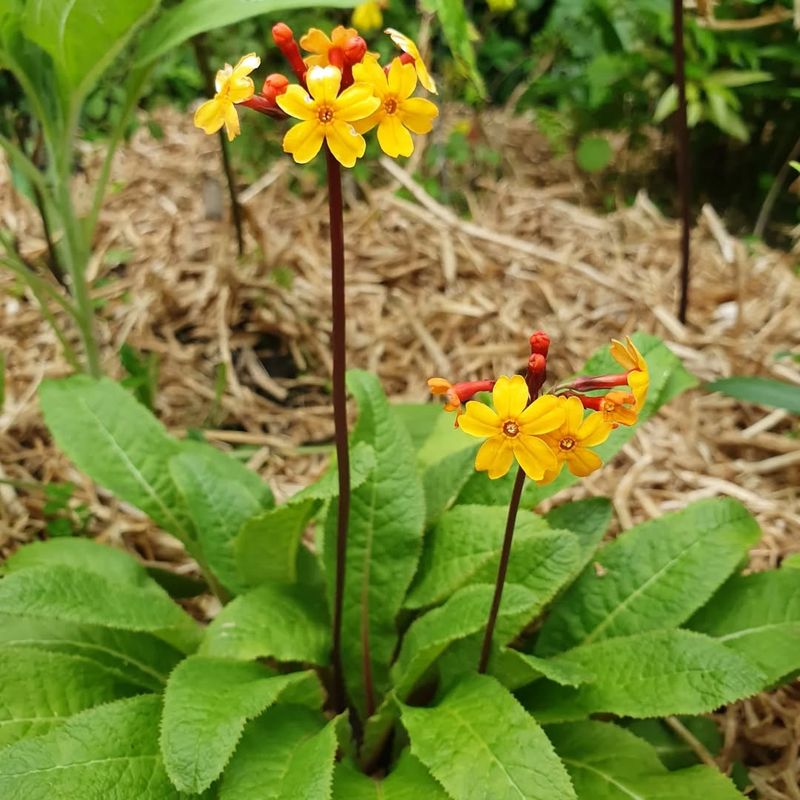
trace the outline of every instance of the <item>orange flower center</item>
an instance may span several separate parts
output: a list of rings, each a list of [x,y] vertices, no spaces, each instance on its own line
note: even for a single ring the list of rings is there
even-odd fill
[[[510,438],[515,438],[519,433],[519,427],[517,423],[513,420],[509,420],[503,423],[502,430],[504,435]]]
[[[565,437],[560,440],[559,444],[560,450],[567,452],[573,450],[576,445],[575,439],[571,437]]]
[[[394,98],[387,98],[384,103],[384,108],[386,113],[390,115],[395,114],[398,108],[398,101]]]
[[[332,108],[328,106],[321,106],[318,111],[318,118],[321,123],[327,124],[333,121],[334,116],[334,112]]]
[[[600,408],[601,412],[608,414],[612,414],[617,409],[617,405],[613,400],[603,399],[600,404]]]

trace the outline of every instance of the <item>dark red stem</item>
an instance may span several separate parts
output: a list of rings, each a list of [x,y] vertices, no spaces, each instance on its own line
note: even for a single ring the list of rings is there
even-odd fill
[[[682,229],[681,234],[681,254],[680,295],[678,313],[679,320],[684,324],[687,319],[689,296],[690,270],[690,183],[689,138],[687,116],[684,31],[683,20],[683,0],[673,0],[673,53],[675,74],[674,78],[678,93],[678,105],[675,118],[676,142],[676,160]]]
[[[492,641],[502,597],[510,556],[516,519],[521,499],[526,474],[519,466],[515,481],[508,512],[505,534],[501,553],[493,599],[482,646],[478,669],[478,673],[485,673],[489,662]]]
[[[340,164],[326,147],[328,190],[330,221],[332,316],[332,389],[339,490],[336,549],[336,574],[333,615],[332,645],[334,705],[338,711],[344,711],[345,699],[341,646],[342,622],[346,567],[346,552],[350,499],[350,479],[348,437],[347,406],[345,379],[346,367],[346,346],[345,331],[346,315],[343,208]]]

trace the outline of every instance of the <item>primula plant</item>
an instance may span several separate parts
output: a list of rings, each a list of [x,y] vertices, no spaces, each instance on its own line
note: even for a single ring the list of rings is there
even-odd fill
[[[272,31],[298,82],[268,75],[258,96],[250,76],[260,63],[253,53],[218,74],[216,96],[198,109],[196,122],[207,131],[239,130],[238,105],[275,118],[300,118],[285,134],[284,147],[300,164],[325,151],[331,208],[333,398],[337,459],[320,479],[279,505],[260,477],[204,441],[174,439],[135,397],[111,380],[80,376],[43,383],[38,399],[54,440],[83,472],[181,541],[198,566],[202,582],[147,568],[126,553],[82,538],[60,538],[24,546],[6,561],[0,587],[0,748],[0,796],[30,800],[166,800],[196,796],[226,800],[359,800],[365,798],[448,800],[592,800],[618,798],[727,800],[741,796],[729,778],[696,758],[703,713],[775,685],[800,670],[800,653],[789,643],[800,631],[800,590],[795,569],[742,576],[743,560],[760,535],[754,519],[734,500],[705,500],[636,527],[603,544],[611,516],[610,502],[597,496],[537,511],[542,503],[611,460],[649,416],[696,383],[662,341],[642,334],[601,348],[579,377],[548,378],[549,336],[534,332],[525,374],[458,382],[430,379],[457,424],[435,404],[391,405],[373,374],[345,370],[344,236],[340,169],[364,154],[363,134],[377,127],[378,142],[390,156],[409,152],[407,133],[428,130],[436,112],[429,100],[411,97],[417,82],[434,87],[413,42],[391,30],[404,54],[382,68],[354,30],[311,31],[297,43],[285,24]],[[191,598],[211,592],[219,602],[210,622]],[[348,431],[346,383],[358,407],[357,423]],[[681,762],[661,761],[665,740]]]

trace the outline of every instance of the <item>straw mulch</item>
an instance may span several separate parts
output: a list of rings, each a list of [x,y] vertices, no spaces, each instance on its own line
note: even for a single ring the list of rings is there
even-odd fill
[[[552,336],[550,375],[566,376],[611,337],[641,329],[660,334],[700,379],[755,373],[800,383],[800,370],[774,354],[800,347],[800,285],[787,255],[732,239],[714,209],[705,207],[692,234],[693,274],[689,327],[675,319],[678,227],[641,194],[634,206],[603,217],[581,205],[581,186],[567,166],[553,162],[530,120],[488,116],[481,121],[490,143],[503,153],[502,178],[467,175],[461,188],[473,222],[457,217],[410,181],[402,167],[383,161],[372,187],[346,182],[350,365],[375,370],[394,398],[424,401],[428,375],[464,380],[518,371],[525,365],[527,336],[540,327]],[[216,142],[193,129],[189,118],[165,111],[160,118],[166,136],[156,142],[142,129],[117,157],[113,175],[120,189],[107,198],[92,268],[102,306],[100,328],[108,373],[121,374],[115,352],[124,341],[160,357],[156,413],[176,433],[201,426],[222,447],[249,446],[249,464],[268,479],[280,498],[292,493],[319,473],[325,461],[318,448],[297,447],[330,443],[332,431],[328,386],[330,321],[325,192],[283,160],[244,192],[249,255],[237,261],[230,225],[226,221]],[[697,389],[679,398],[644,427],[613,463],[571,493],[612,496],[618,530],[705,497],[728,495],[743,501],[762,525],[763,538],[752,554],[752,569],[776,567],[785,555],[800,551],[800,444],[790,435],[797,422],[784,412],[758,408]],[[73,480],[92,513],[91,534],[135,550],[144,559],[192,571],[178,544],[77,473],[48,440],[34,396],[40,380],[68,372],[54,339],[28,295],[16,292],[8,275],[1,274],[0,348],[7,355],[6,400],[0,416],[0,477],[19,483],[0,485],[0,553],[41,535],[44,497],[18,482]],[[744,758],[760,798],[800,798],[800,692],[791,687],[735,705],[720,718],[726,741],[722,764]],[[41,256],[45,246],[31,209],[13,196],[5,169],[0,176],[0,222],[16,231],[25,256]],[[99,159],[89,148],[79,185],[88,183]],[[224,389],[215,396],[215,378],[224,367]]]

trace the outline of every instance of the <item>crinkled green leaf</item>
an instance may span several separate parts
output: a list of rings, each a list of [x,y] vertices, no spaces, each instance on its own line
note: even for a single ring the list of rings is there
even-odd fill
[[[453,594],[445,604],[428,612],[412,623],[404,637],[402,646],[396,662],[391,669],[396,695],[404,699],[444,651],[455,642],[480,632],[485,629],[495,587],[490,584],[467,586]],[[536,600],[535,595],[524,587],[510,583],[505,588],[500,609],[499,619],[509,616],[515,617],[526,612]]]
[[[134,688],[121,682],[117,677],[94,662],[75,656],[29,648],[0,646],[0,747],[21,739],[40,735],[61,724],[65,719],[88,708],[137,693]]]
[[[365,372],[352,371],[348,373],[348,383],[358,402],[359,416],[352,442],[366,441],[374,450],[376,465],[365,482],[352,492],[347,541],[347,574],[343,602],[342,655],[347,689],[356,707],[363,710],[365,703],[363,676],[363,641],[368,640],[374,686],[379,693],[388,688],[388,666],[397,642],[396,617],[414,573],[421,549],[424,519],[424,501],[422,488],[416,471],[415,458],[407,431],[395,417],[376,377]],[[327,522],[324,545],[324,557],[329,592],[332,596],[336,570],[336,534],[337,502],[332,502]]]
[[[39,390],[39,400],[46,423],[58,445],[83,472],[123,500],[139,508],[163,528],[187,543],[192,542],[192,528],[180,495],[170,476],[168,466],[169,459],[181,451],[180,443],[169,436],[155,417],[128,392],[110,379],[95,380],[85,376],[74,376],[56,381],[44,381]]]
[[[474,675],[464,679],[433,708],[402,706],[402,721],[411,739],[411,751],[430,771],[454,800],[574,800],[575,796],[568,774],[539,725],[498,682],[488,676]]]
[[[5,614],[22,615],[37,619],[54,620],[132,631],[150,632],[187,652],[195,647],[200,637],[200,630],[196,623],[153,582],[142,587],[111,582],[95,573],[69,566],[40,566],[13,573],[0,580],[0,608]]]
[[[590,721],[547,726],[546,731],[569,772],[579,800],[683,800],[694,797],[701,797],[705,800],[734,800],[742,798],[730,780],[715,769],[703,765],[668,773],[651,746],[628,731],[610,723]]]
[[[257,475],[239,463],[210,447],[199,445],[169,459],[169,470],[173,481],[181,494],[196,533],[204,561],[226,588],[237,593],[245,589],[248,583],[239,571],[234,548],[234,542],[243,524],[272,505],[274,501],[270,490]]]
[[[206,655],[248,660],[258,658],[272,657],[280,661],[299,661],[322,665],[329,661],[330,636],[327,610],[323,596],[316,595],[305,586],[297,586],[265,584],[235,599],[224,608],[208,627],[200,652]]]
[[[233,546],[237,568],[245,584],[252,586],[270,582],[283,583],[294,583],[297,579],[297,559],[301,538],[308,524],[312,509],[312,500],[278,506],[254,517],[243,524]]]
[[[612,503],[607,497],[593,497],[562,504],[554,508],[543,517],[551,528],[568,530],[577,537],[581,553],[576,569],[581,570],[592,559],[610,523],[612,515]]]
[[[689,628],[708,634],[760,666],[770,683],[776,682],[800,669],[800,574],[790,568],[742,576],[737,576],[728,581],[688,623]]]
[[[509,648],[494,648],[490,658],[488,672],[507,688],[513,690],[529,684],[542,678],[547,679],[561,685],[576,687],[592,680],[593,672],[581,666],[553,659],[543,659]]]
[[[423,764],[406,749],[388,776],[382,779],[377,779],[367,776],[348,761],[343,761],[338,764],[334,775],[333,794],[332,800],[449,800],[449,796],[430,774]]]
[[[660,761],[671,771],[697,765],[700,761],[696,752],[683,737],[678,735],[663,719],[629,720],[624,728],[647,742],[655,751]],[[717,726],[711,718],[700,716],[684,716],[675,718],[697,741],[701,743],[713,758],[722,750],[723,739]]]
[[[113,582],[120,582],[141,586],[151,583],[146,571],[138,561],[125,551],[84,538],[57,538],[44,541],[37,541],[24,545],[3,563],[3,570],[8,573],[15,572],[33,567],[58,565],[71,566],[96,573]]]
[[[309,501],[326,501],[337,497],[339,493],[338,478],[338,470],[335,460],[320,479],[301,490],[288,499],[287,503],[292,505]],[[365,441],[354,443],[349,452],[350,468],[350,484],[351,490],[361,486],[375,466],[375,455],[371,446]]]
[[[438,427],[442,414],[442,408],[437,404],[433,403],[415,404],[398,403],[392,405],[395,417],[400,421],[409,434],[415,451],[420,451]],[[434,460],[441,458],[441,454],[435,456]]]
[[[161,691],[171,670],[185,655],[159,638],[150,634],[68,622],[56,619],[15,616],[0,614],[0,644],[79,656],[94,662],[123,681],[153,691]]]
[[[255,662],[243,662],[200,656],[191,656],[178,665],[169,678],[165,694],[160,741],[165,767],[172,783],[183,792],[198,793],[209,787],[222,773],[235,749],[247,722],[265,711],[289,688],[316,678],[312,673],[303,672],[277,675]]]
[[[555,605],[542,630],[536,648],[537,654],[548,655],[584,643],[599,641],[606,638],[679,625],[704,603],[735,569],[760,537],[759,527],[747,510],[735,500],[725,498],[697,502],[682,510],[636,526],[601,549],[595,559],[602,569],[588,568]]]
[[[600,641],[579,647],[553,658],[554,662],[575,665],[593,673],[594,680],[575,689],[541,681],[519,692],[524,704],[542,722],[578,720],[596,713],[610,713],[638,718],[676,714],[699,714],[754,694],[765,687],[767,679],[759,667],[712,638],[686,630],[660,630]]]
[[[425,524],[427,528],[435,524],[447,510],[451,507],[474,472],[474,462],[477,446],[473,445],[449,454],[440,460],[427,467],[423,473],[422,478],[425,493],[426,515]]]
[[[99,706],[72,717],[56,729],[36,738],[19,742],[3,750],[0,760],[0,797],[18,800],[167,800],[187,800],[187,796],[176,791],[169,782],[162,763],[158,745],[158,730],[161,705],[161,697],[146,695]]]
[[[330,800],[336,750],[335,720],[327,724],[322,714],[300,706],[280,705],[271,707],[263,715],[249,723],[232,759],[223,776],[218,797],[222,800]]]

